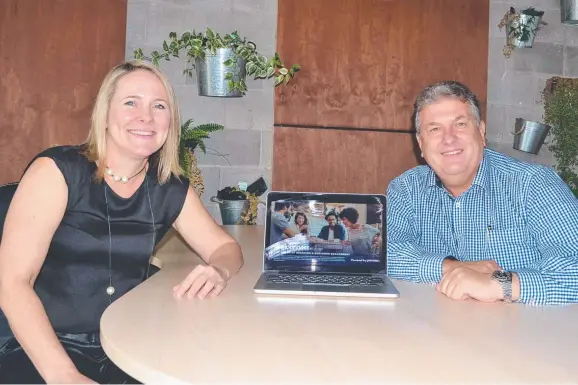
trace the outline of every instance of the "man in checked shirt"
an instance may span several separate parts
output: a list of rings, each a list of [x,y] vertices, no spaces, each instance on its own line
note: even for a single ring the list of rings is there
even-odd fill
[[[578,302],[578,201],[564,181],[552,170],[544,166],[522,162],[485,148],[486,129],[476,97],[467,87],[459,83],[446,81],[429,86],[420,93],[415,102],[415,124],[419,146],[428,165],[413,168],[392,181],[388,189],[387,233],[388,237],[388,274],[393,278],[436,284],[436,289],[452,299],[474,299],[485,302],[508,301],[537,304],[555,304]]]

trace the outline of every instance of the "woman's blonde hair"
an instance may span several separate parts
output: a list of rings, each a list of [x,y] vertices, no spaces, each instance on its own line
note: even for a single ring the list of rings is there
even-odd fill
[[[127,74],[139,70],[143,70],[151,72],[162,82],[167,94],[170,114],[170,124],[167,139],[159,151],[152,156],[158,167],[158,180],[160,184],[167,182],[172,174],[178,177],[182,172],[179,162],[180,120],[180,114],[174,91],[167,78],[156,66],[141,60],[132,60],[116,65],[105,77],[98,92],[92,114],[90,131],[86,140],[84,154],[88,160],[97,163],[97,169],[94,180],[102,181],[104,177],[106,168],[106,129],[111,100],[116,90],[117,85],[120,79]]]

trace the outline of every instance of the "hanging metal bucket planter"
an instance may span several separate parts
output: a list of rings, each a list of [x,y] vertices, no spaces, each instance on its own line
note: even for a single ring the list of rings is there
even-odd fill
[[[200,58],[195,58],[195,65],[199,95],[213,97],[241,97],[242,93],[238,90],[231,90],[229,86],[229,81],[226,77],[228,72],[233,74],[233,81],[237,82],[245,79],[246,73],[246,65],[245,60],[240,57],[236,56],[231,48],[218,48],[214,54],[207,50],[204,60]],[[225,62],[230,59],[234,62],[231,66],[227,66]]]
[[[536,35],[536,33],[539,29],[541,22],[541,16],[536,16],[524,14],[519,14],[519,18],[516,18],[506,25],[506,33],[509,45],[519,48],[532,48]]]
[[[561,6],[561,22],[564,24],[578,25],[578,0],[561,0],[560,4]]]
[[[544,143],[547,136],[550,130],[550,126],[536,122],[530,121],[520,118],[516,118],[513,134],[514,138],[513,148],[517,150],[534,154],[538,154],[541,147]]]

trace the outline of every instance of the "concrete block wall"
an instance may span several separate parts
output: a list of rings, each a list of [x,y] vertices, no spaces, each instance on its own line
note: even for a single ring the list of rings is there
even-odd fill
[[[185,59],[161,62],[161,68],[168,76],[176,92],[183,121],[192,117],[196,123],[217,123],[225,125],[225,130],[212,134],[210,139],[205,141],[208,150],[207,154],[198,153],[199,164],[205,182],[205,192],[202,198],[206,206],[216,220],[221,223],[217,204],[210,203],[210,197],[225,186],[236,185],[238,181],[251,182],[262,176],[270,187],[271,178],[273,135],[274,89],[272,80],[247,80],[248,92],[243,98],[218,98],[202,97],[198,95],[195,75],[191,78],[181,74],[186,65]],[[171,30],[180,33],[186,30],[204,31],[208,27],[222,34],[237,30],[240,36],[255,42],[260,53],[269,56],[276,50],[277,0],[128,0],[126,47],[126,59],[131,58],[135,48],[142,48],[145,54],[162,47],[163,40],[167,40]]]
[[[488,146],[523,160],[550,165],[554,165],[554,160],[547,146],[543,146],[538,155],[529,154],[512,149],[513,141],[512,130],[516,117],[543,122],[543,107],[540,102],[542,91],[548,78],[556,76],[578,77],[578,27],[561,24],[560,0],[490,0],[490,9],[488,76],[488,103],[487,116]],[[532,6],[545,12],[542,19],[548,23],[539,30],[533,47],[516,49],[508,59],[503,56],[502,51],[506,41],[505,29],[500,30],[497,26],[510,6],[516,7],[516,11]]]
[[[543,108],[540,102],[540,94],[548,78],[557,75],[578,77],[578,26],[563,25],[560,21],[560,0],[490,0],[487,116],[488,146],[520,159],[551,165],[555,161],[545,145],[537,156],[512,150],[513,136],[511,132],[516,116],[542,122]],[[202,199],[212,215],[220,222],[218,207],[208,201],[217,190],[242,180],[250,182],[262,175],[270,186],[272,169],[274,91],[271,80],[248,80],[249,91],[244,98],[210,98],[197,96],[196,78],[187,78],[182,73],[186,63],[182,59],[162,63],[161,67],[168,75],[177,93],[183,119],[193,118],[197,123],[215,122],[225,125],[225,131],[213,134],[206,142],[210,153],[198,156],[205,183],[206,191]],[[260,52],[267,55],[274,53],[276,44],[277,0],[128,0],[126,57],[130,58],[134,49],[140,47],[146,52],[158,49],[171,31],[203,30],[208,26],[221,33],[236,31],[255,42]],[[510,5],[520,9],[530,6],[546,11],[543,20],[548,23],[539,31],[533,48],[516,49],[508,60],[503,56],[502,49],[505,43],[505,31],[497,26]]]

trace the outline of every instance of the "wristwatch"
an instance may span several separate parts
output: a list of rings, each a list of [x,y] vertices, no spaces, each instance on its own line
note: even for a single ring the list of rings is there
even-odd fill
[[[511,302],[512,298],[512,273],[502,270],[498,270],[493,272],[491,278],[496,281],[502,286],[503,292],[503,302]]]

